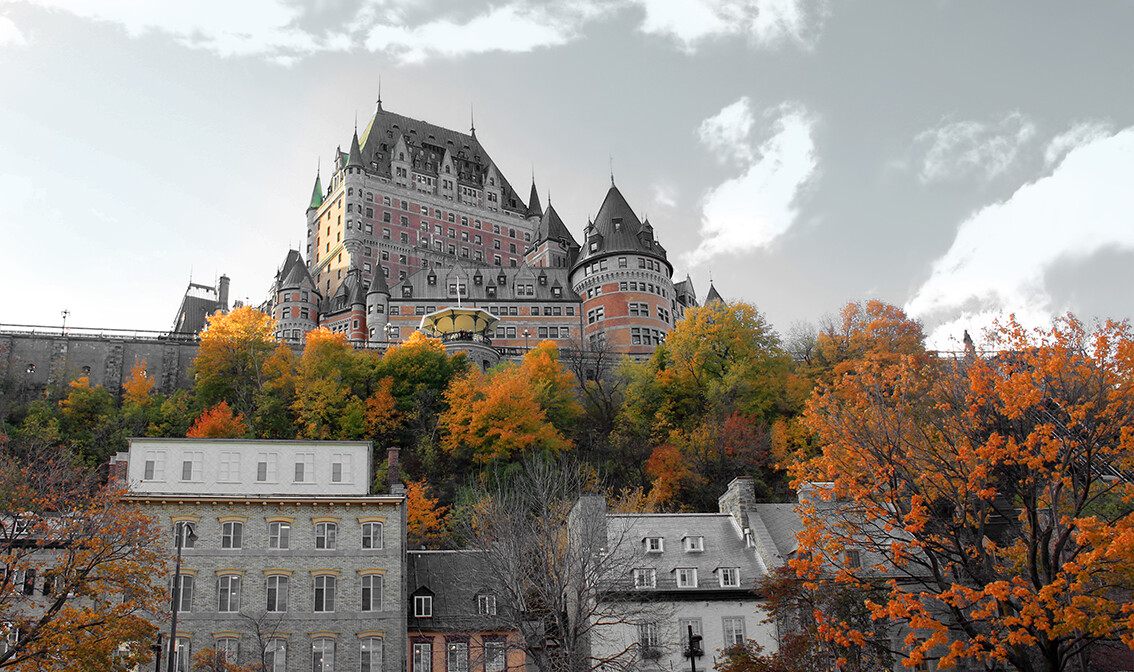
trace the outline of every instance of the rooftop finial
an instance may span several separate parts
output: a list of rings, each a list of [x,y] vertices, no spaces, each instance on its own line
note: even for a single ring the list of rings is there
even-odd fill
[[[470,132],[473,138],[475,136],[475,122],[474,107],[472,103],[470,103]]]
[[[356,136],[357,134],[358,120],[358,114],[357,110],[355,110],[354,121],[354,132]]]
[[[378,92],[376,104],[378,112],[382,110],[381,83],[381,75],[379,75],[378,82]]]
[[[611,185],[614,186],[615,184],[613,165],[613,156],[609,154],[610,173]]]

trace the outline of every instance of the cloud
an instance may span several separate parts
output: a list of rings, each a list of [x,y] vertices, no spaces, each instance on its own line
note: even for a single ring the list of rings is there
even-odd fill
[[[0,16],[0,47],[4,47],[8,46],[15,47],[25,46],[27,41],[24,35],[17,25],[10,19],[5,16]]]
[[[767,246],[791,227],[798,215],[797,201],[801,190],[814,176],[817,166],[812,131],[815,120],[801,105],[787,104],[765,111],[765,119],[771,119],[770,136],[757,147],[750,138],[755,121],[747,98],[743,98],[702,123],[699,131],[702,142],[711,150],[726,151],[721,144],[727,141],[745,145],[746,151],[733,150],[733,157],[744,162],[744,172],[710,190],[702,202],[701,244],[682,258],[692,267],[721,254],[736,254]]]
[[[662,208],[668,209],[676,207],[677,203],[675,192],[671,185],[653,184],[652,191],[653,203]]]
[[[1079,146],[1111,134],[1112,130],[1109,124],[1097,121],[1090,121],[1077,124],[1067,131],[1055,137],[1049,142],[1044,154],[1045,164],[1051,166],[1058,162],[1066,153]]]
[[[539,9],[514,4],[495,7],[462,23],[449,19],[440,19],[416,26],[397,25],[393,26],[377,25],[370,29],[365,44],[371,51],[388,51],[404,63],[420,63],[434,56],[453,58],[487,52],[529,52],[538,48],[562,45],[574,38],[580,14],[574,13],[566,15],[552,13]]]
[[[808,49],[814,46],[823,21],[829,12],[827,0],[631,0],[641,6],[646,15],[639,29],[643,32],[671,37],[678,41],[685,50],[692,51],[700,43],[710,38],[743,35],[756,45],[773,48],[789,42]]]
[[[963,121],[949,123],[920,133],[915,139],[915,147],[925,152],[919,177],[925,183],[962,178],[974,174],[981,174],[988,181],[1005,172],[1017,158],[1020,148],[1031,140],[1036,132],[1035,125],[1023,115],[1013,112],[991,122]]]
[[[949,337],[958,337],[964,327],[974,334],[1001,312],[1015,312],[1023,324],[1044,324],[1055,314],[1076,306],[1055,306],[1044,283],[1045,274],[1057,262],[1082,261],[1099,252],[1134,248],[1134,202],[1129,197],[1128,176],[1134,173],[1134,126],[1113,135],[1079,135],[1083,140],[1071,150],[1051,175],[1024,185],[1005,201],[986,206],[961,224],[949,250],[933,263],[930,276],[905,306],[907,313],[922,319],[931,329],[930,341],[938,347],[949,347]]]

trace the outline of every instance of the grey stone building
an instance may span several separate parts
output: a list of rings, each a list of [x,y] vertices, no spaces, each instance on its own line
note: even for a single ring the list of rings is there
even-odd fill
[[[405,669],[406,604],[404,595],[405,539],[405,498],[401,486],[394,483],[387,494],[371,494],[372,450],[370,442],[257,441],[221,439],[131,439],[129,450],[112,459],[112,473],[126,480],[129,490],[126,500],[154,517],[166,529],[171,559],[178,524],[190,524],[194,536],[183,546],[176,640],[177,670],[188,670],[191,656],[205,648],[222,650],[228,659],[244,666],[265,661],[272,672],[288,670],[391,672]]]

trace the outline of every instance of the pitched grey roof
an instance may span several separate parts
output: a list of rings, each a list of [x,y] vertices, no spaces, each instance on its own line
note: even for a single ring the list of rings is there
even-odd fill
[[[483,187],[489,168],[493,163],[487,152],[476,137],[390,112],[378,107],[361,137],[361,159],[367,171],[390,177],[390,153],[399,139],[404,137],[415,171],[438,175],[438,168],[447,150],[451,153],[457,181]],[[524,215],[528,209],[502,173],[500,177],[503,188],[502,208]]]
[[[786,559],[798,549],[797,533],[803,530],[802,522],[799,516],[795,511],[796,504],[790,503],[756,503],[750,519],[758,517],[774,543],[780,557]]]
[[[703,305],[707,306],[715,302],[725,302],[721,296],[717,291],[714,285],[710,282],[710,288],[706,297],[705,304]]]
[[[593,222],[585,232],[582,253],[575,265],[578,266],[592,258],[613,253],[625,252],[644,254],[658,258],[668,265],[665,249],[653,237],[652,226],[644,226],[613,182]]]
[[[407,552],[406,581],[409,595],[426,592],[433,594],[433,616],[428,619],[414,618],[412,611],[413,599],[409,600],[409,628],[466,631],[500,630],[504,627],[503,613],[507,608],[500,591],[495,588],[485,564],[485,553],[478,551],[412,551]],[[497,616],[477,614],[477,597],[482,594],[497,594]]]
[[[441,305],[457,305],[457,295],[449,295],[449,283],[458,281],[467,288],[461,299],[462,304],[482,306],[500,301],[553,302],[577,303],[581,299],[571,288],[568,278],[568,269],[551,267],[533,267],[523,264],[517,267],[498,267],[494,265],[457,264],[449,268],[433,267],[419,270],[391,288],[392,300],[411,300],[417,303],[428,301]],[[519,295],[516,291],[516,284],[532,285],[533,295]],[[403,289],[406,285],[410,287],[412,296],[404,298]],[[557,286],[561,288],[560,297],[554,297],[552,289]],[[546,275],[546,284],[539,284],[539,274]],[[434,284],[428,284],[431,272],[435,279]],[[501,276],[505,282],[500,283]]]
[[[537,245],[544,241],[557,241],[562,240],[566,242],[568,247],[578,249],[578,244],[554,208],[550,204],[541,218],[535,233],[533,245]]]
[[[533,178],[528,204],[527,213],[527,217],[541,216],[543,210],[538,196],[538,192]]]
[[[366,292],[363,286],[359,269],[350,269],[347,274],[326,300],[321,309],[321,314],[330,315],[351,310],[353,306],[360,305],[364,306],[366,302],[365,298]]]
[[[740,530],[731,515],[720,513],[678,513],[674,514],[608,514],[608,535],[621,552],[631,553],[630,562],[636,567],[656,569],[657,589],[689,591],[693,589],[677,589],[676,568],[696,568],[698,576],[698,592],[702,594],[716,592],[736,593],[737,588],[721,588],[718,569],[729,567],[740,568],[740,590],[751,590],[754,581],[765,575],[764,567],[753,548],[748,548]],[[643,540],[647,537],[661,537],[663,541],[663,553],[648,553]],[[683,539],[692,536],[703,537],[703,550],[687,552],[683,546]]]
[[[314,290],[315,283],[300,254],[297,250],[289,250],[284,262],[277,274],[277,290],[307,288]]]

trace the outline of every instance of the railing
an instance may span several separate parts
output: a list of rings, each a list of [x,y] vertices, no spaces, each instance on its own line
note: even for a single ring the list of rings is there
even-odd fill
[[[465,342],[469,342],[480,343],[491,347],[492,343],[491,339],[482,333],[467,331],[459,331],[440,335],[442,343]]]
[[[56,325],[32,325],[0,323],[0,334],[5,334],[60,337],[65,338],[94,339],[145,340],[154,341],[196,343],[200,340],[198,334],[150,330],[76,327],[64,327]]]

